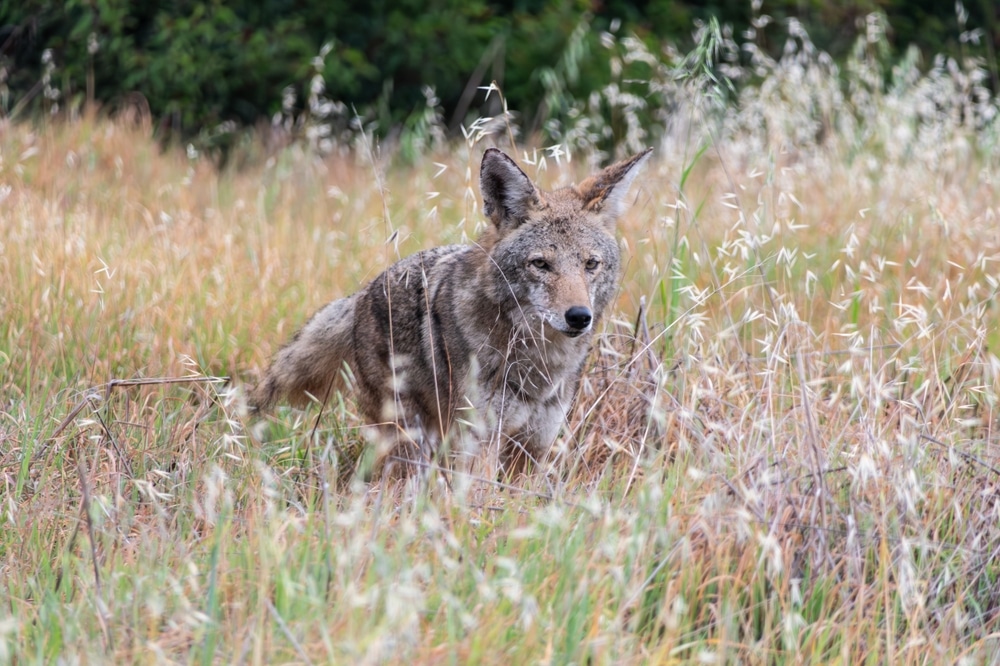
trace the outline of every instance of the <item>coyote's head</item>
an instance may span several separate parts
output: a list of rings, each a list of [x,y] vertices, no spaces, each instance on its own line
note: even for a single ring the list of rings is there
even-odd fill
[[[575,338],[590,331],[614,296],[620,273],[620,255],[614,232],[618,218],[627,206],[626,195],[640,167],[650,153],[650,149],[608,167],[577,185],[562,188],[550,193],[540,190],[509,156],[492,147],[484,154],[481,170],[481,187],[485,214],[493,224],[481,241],[491,258],[489,269],[493,274],[491,300],[517,306],[502,308],[511,313],[516,327],[527,332],[541,333],[548,340],[550,330]]]

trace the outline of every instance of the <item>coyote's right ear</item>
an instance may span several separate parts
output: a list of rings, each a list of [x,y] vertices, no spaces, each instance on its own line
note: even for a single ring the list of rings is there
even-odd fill
[[[484,204],[484,212],[502,234],[520,225],[527,217],[529,212],[539,199],[537,189],[528,177],[511,158],[496,148],[488,148],[482,159],[480,186]]]

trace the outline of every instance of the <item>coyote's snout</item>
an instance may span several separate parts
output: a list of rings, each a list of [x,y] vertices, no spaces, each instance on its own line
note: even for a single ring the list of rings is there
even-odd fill
[[[477,243],[428,249],[399,261],[358,292],[324,306],[276,355],[259,386],[251,394],[251,406],[262,411],[283,397],[296,404],[325,399],[331,391],[343,389],[344,366],[352,370],[360,411],[373,424],[377,424],[392,460],[420,464],[446,437],[459,409],[472,403],[490,424],[489,440],[499,442],[501,466],[509,473],[543,457],[554,440],[573,399],[594,329],[616,292],[620,271],[619,249],[614,234],[617,219],[625,208],[628,190],[649,150],[606,168],[576,185],[546,193],[538,188],[508,155],[490,148],[483,156],[480,181],[484,212],[491,224]]]

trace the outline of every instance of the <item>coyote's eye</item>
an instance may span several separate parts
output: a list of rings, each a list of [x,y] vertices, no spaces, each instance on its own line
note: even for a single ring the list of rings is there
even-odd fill
[[[544,259],[540,258],[530,260],[531,265],[541,270],[550,270],[550,264]]]
[[[585,264],[585,268],[589,271],[593,271],[597,269],[600,264],[599,260],[593,258],[589,258]]]

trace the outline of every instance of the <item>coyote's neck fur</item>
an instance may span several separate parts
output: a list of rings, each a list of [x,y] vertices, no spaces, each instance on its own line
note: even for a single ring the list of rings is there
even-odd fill
[[[396,458],[420,465],[447,435],[460,410],[473,405],[501,446],[501,463],[509,472],[544,456],[557,435],[573,399],[594,331],[617,291],[621,260],[614,230],[632,180],[648,151],[607,168],[577,185],[549,193],[541,191],[508,156],[492,148],[484,154],[481,178],[484,211],[492,224],[476,244],[439,247],[404,258],[352,296],[332,302],[316,314],[278,354],[251,400],[260,409],[283,397],[300,404],[309,396],[323,400],[331,390],[340,390],[343,366],[351,368],[361,413],[380,429]]]

